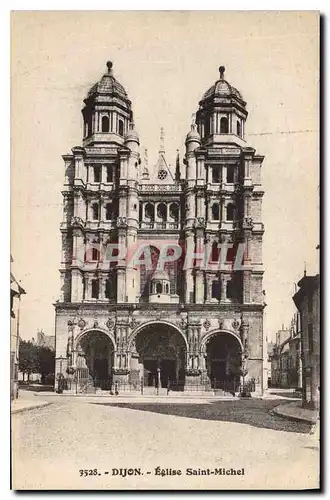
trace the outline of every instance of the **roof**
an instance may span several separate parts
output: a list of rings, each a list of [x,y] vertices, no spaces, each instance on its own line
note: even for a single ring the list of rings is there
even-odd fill
[[[108,61],[107,64],[108,71],[102,76],[100,80],[92,86],[88,93],[88,97],[96,93],[101,94],[108,94],[115,93],[120,95],[126,99],[128,99],[128,95],[126,91],[122,85],[118,82],[114,76],[112,71],[113,63],[110,61]]]
[[[243,97],[241,93],[227,81],[225,80],[218,80],[217,82],[204,93],[203,100],[212,97],[216,96],[223,97],[235,96],[242,100],[243,100]]]
[[[168,273],[164,270],[157,270],[157,268],[153,275],[151,279],[152,280],[163,280],[170,281],[169,278]]]
[[[224,78],[225,67],[220,65],[219,70],[220,74],[220,78],[205,92],[203,96],[202,101],[214,97],[221,97],[219,98],[228,97],[235,97],[241,100],[245,104],[243,97],[239,90],[233,86],[226,80]]]

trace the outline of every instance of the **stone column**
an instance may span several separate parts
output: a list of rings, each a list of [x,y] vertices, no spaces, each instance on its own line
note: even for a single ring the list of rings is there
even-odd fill
[[[210,275],[206,275],[206,302],[211,302],[212,300],[212,281],[213,281],[211,276]]]
[[[220,292],[220,302],[226,302],[227,298],[227,289],[226,291],[228,278],[226,274],[221,273],[220,282],[221,291]]]

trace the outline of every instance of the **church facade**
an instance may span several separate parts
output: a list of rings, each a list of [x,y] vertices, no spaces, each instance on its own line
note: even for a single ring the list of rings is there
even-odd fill
[[[167,164],[162,130],[158,160],[152,168],[148,165],[147,151],[140,155],[138,134],[134,126],[132,104],[126,91],[114,76],[112,63],[108,61],[106,72],[86,95],[82,112],[84,123],[82,145],[73,147],[70,154],[63,155],[65,175],[63,197],[61,280],[61,296],[55,305],[56,361],[56,379],[61,374],[81,388],[90,385],[102,389],[137,390],[157,387],[185,391],[217,389],[236,393],[244,382],[257,394],[263,393],[263,313],[264,309],[262,247],[264,228],[261,218],[262,197],[261,170],[263,159],[245,140],[246,104],[241,93],[226,80],[222,66],[217,80],[203,96],[186,139],[183,165],[177,157],[174,169]]]

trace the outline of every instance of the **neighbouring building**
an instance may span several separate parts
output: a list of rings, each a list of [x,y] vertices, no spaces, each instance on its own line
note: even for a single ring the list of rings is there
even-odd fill
[[[46,347],[54,351],[55,349],[55,336],[47,335],[46,336],[42,329],[41,331],[37,331],[37,338],[32,338],[32,342],[36,344],[39,347]]]
[[[10,313],[11,317],[10,332],[10,374],[11,384],[10,391],[11,399],[16,399],[18,396],[18,382],[19,360],[20,320],[20,315],[21,295],[25,294],[25,291],[17,281],[12,272],[10,275]],[[11,263],[13,260],[11,256]]]
[[[290,328],[285,329],[282,325],[282,329],[277,332],[276,337],[276,341],[272,348],[272,352],[269,353],[269,357],[271,365],[271,385],[275,387],[301,389],[302,383],[301,344],[300,314],[295,314],[291,322]]]
[[[168,386],[188,390],[216,387],[236,391],[242,375],[256,393],[262,394],[264,357],[263,314],[264,310],[262,244],[263,237],[261,168],[264,159],[245,139],[245,125],[248,113],[242,94],[224,78],[225,67],[220,66],[220,76],[205,93],[199,103],[195,120],[186,138],[183,166],[177,156],[174,169],[167,162],[162,131],[158,159],[154,166],[149,165],[146,150],[141,161],[139,150],[139,137],[134,125],[132,104],[126,91],[114,76],[112,63],[108,61],[106,74],[90,89],[84,101],[82,145],[73,147],[72,152],[63,156],[64,166],[61,277],[61,295],[56,304],[56,377],[61,373],[77,380],[87,380],[102,388],[117,387]],[[243,269],[234,265],[243,246]],[[203,266],[201,255],[208,255],[207,265]],[[167,263],[162,268],[160,255],[166,257]],[[228,251],[219,250],[219,244],[228,246]]]
[[[305,274],[298,284],[299,289],[292,298],[300,314],[301,322],[301,347],[302,369],[302,387],[303,405],[313,408],[317,408],[319,399],[320,373],[320,282],[319,275],[309,276]]]

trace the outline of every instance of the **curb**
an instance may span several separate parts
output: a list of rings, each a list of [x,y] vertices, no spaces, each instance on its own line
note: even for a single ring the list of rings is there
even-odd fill
[[[32,405],[26,407],[14,409],[11,409],[11,415],[35,409],[42,408],[48,406],[52,404],[52,402],[43,402],[39,403],[36,403]]]
[[[290,415],[289,415],[278,410],[278,406],[269,411],[270,414],[277,416],[279,416],[288,420],[307,423],[311,425],[315,425],[317,421],[317,418],[313,419],[311,418],[301,417]]]

